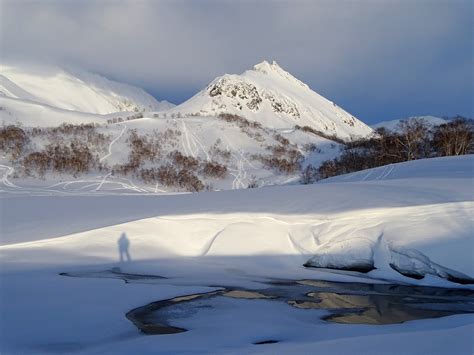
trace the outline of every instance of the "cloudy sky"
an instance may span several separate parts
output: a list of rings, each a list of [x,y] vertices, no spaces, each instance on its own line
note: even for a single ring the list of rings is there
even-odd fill
[[[219,1],[215,0],[135,1],[0,0],[0,34],[1,56],[6,62],[27,61],[79,66],[115,79],[143,87],[158,98],[178,103],[190,97],[215,77],[224,73],[240,73],[264,59],[275,60],[284,68],[317,91],[368,123],[413,115],[473,115],[473,3],[469,0],[339,0]]]

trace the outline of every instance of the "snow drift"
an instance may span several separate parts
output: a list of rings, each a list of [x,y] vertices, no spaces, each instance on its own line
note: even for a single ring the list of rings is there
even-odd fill
[[[31,248],[42,252],[34,253],[40,262],[49,262],[42,258],[51,253],[73,255],[74,262],[112,262],[116,257],[115,245],[117,236],[122,232],[129,234],[134,260],[152,263],[164,258],[197,257],[252,257],[254,261],[247,266],[256,269],[251,272],[275,275],[289,274],[310,278],[314,271],[301,269],[301,265],[355,271],[354,276],[428,285],[451,285],[471,282],[474,272],[472,257],[472,215],[474,207],[471,194],[474,156],[464,156],[423,160],[398,164],[398,178],[381,180],[351,181],[340,180],[307,186],[295,186],[185,195],[150,197],[127,196],[77,197],[8,197],[10,208],[4,211],[3,239],[11,244],[0,248],[8,260],[14,260],[21,255],[29,255]],[[57,236],[58,230],[69,235],[60,238],[35,241],[31,240]],[[265,256],[272,256],[272,266],[258,263]],[[44,204],[50,206],[48,210],[38,211],[35,206]],[[95,206],[93,214],[85,212],[89,203]],[[59,257],[51,263],[60,264],[67,261]],[[35,230],[36,237],[26,233],[31,227]],[[423,174],[436,170],[437,174]],[[58,221],[57,213],[64,217]]]

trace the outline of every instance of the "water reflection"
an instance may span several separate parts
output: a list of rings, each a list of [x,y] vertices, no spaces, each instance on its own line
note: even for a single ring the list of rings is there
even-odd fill
[[[292,307],[308,310],[317,309],[330,311],[330,314],[323,317],[324,321],[351,324],[393,324],[418,319],[435,318],[463,313],[474,313],[474,292],[469,290],[399,285],[386,285],[351,283],[343,283],[320,281],[305,280],[290,282],[272,282],[269,288],[257,291],[240,288],[226,288],[208,293],[194,294],[156,302],[135,309],[127,313],[127,318],[131,320],[139,329],[148,334],[159,334],[183,332],[187,329],[173,327],[172,324],[177,314],[181,317],[199,317],[199,309],[213,309],[219,297],[226,297],[248,299],[254,299],[267,302],[284,302]]]

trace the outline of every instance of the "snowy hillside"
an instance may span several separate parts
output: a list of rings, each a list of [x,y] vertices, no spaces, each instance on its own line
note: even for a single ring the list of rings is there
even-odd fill
[[[173,105],[165,101],[160,102],[140,88],[107,79],[99,75],[77,69],[65,70],[57,67],[2,65],[0,67],[0,96],[42,104],[61,109],[97,114],[107,114],[120,111],[158,111],[170,109]]]
[[[33,186],[42,191],[46,189],[72,193],[89,191],[93,193],[148,192],[193,191],[204,189],[236,189],[293,183],[299,183],[300,166],[311,164],[318,167],[323,161],[338,156],[340,144],[314,134],[300,130],[274,130],[252,125],[244,120],[235,122],[215,117],[161,118],[146,117],[88,129],[87,135],[80,130],[75,135],[55,133],[51,135],[55,128],[44,129],[40,135],[30,128],[22,128],[31,137],[26,144],[24,156],[43,150],[50,142],[54,145],[76,140],[83,142],[90,141],[92,137],[104,137],[101,144],[89,142],[88,149],[96,158],[98,163],[75,177],[72,173],[47,170],[41,178],[33,165],[32,173],[27,174],[28,165],[8,154],[0,158],[0,176],[5,177],[0,182],[0,189],[19,192]],[[179,186],[177,179],[169,179],[161,174],[165,171],[182,171],[199,179],[191,186]],[[43,119],[48,122],[53,118],[68,112],[50,108],[45,112],[39,109],[34,116],[39,122]],[[111,118],[71,112],[61,117],[94,122],[94,118],[100,118],[102,123]],[[212,171],[213,167],[222,169],[222,173]],[[127,115],[116,113],[113,119]],[[6,180],[17,186],[13,187]],[[97,166],[100,162],[101,170]]]
[[[380,122],[371,126],[374,130],[375,129],[383,127],[390,130],[396,130],[401,121],[408,121],[416,119],[417,120],[421,120],[425,122],[428,126],[434,127],[449,122],[448,120],[441,118],[433,116],[414,116],[406,118]]]
[[[173,108],[171,112],[187,115],[191,114],[207,116],[214,116],[222,112],[241,115],[250,120],[258,122],[266,127],[282,129],[292,128],[296,125],[303,126],[308,126],[327,135],[335,135],[340,138],[347,139],[353,136],[365,136],[371,133],[372,129],[338,106],[315,92],[305,84],[284,70],[276,62],[270,63],[263,61],[241,75],[224,75],[213,80],[206,88],[184,103]]]
[[[262,189],[159,196],[133,195],[112,196],[66,195],[51,192],[41,195],[3,193],[4,204],[0,253],[0,273],[2,280],[2,329],[0,339],[2,353],[32,354],[76,350],[88,353],[163,353],[208,352],[210,343],[214,353],[313,353],[315,348],[324,353],[381,353],[389,345],[391,354],[445,353],[467,354],[472,352],[473,315],[456,313],[471,313],[474,270],[472,226],[473,204],[472,188],[474,155],[423,160],[398,164],[386,171],[381,168],[363,173],[378,178],[340,177],[316,185],[272,187]],[[154,311],[146,314],[151,329],[163,334],[172,326],[179,330],[166,335],[146,335],[138,333],[141,325],[132,315],[149,307]],[[333,312],[346,312],[342,321],[330,322]],[[129,260],[120,261],[124,235]],[[272,295],[276,288],[291,288],[290,293]]]

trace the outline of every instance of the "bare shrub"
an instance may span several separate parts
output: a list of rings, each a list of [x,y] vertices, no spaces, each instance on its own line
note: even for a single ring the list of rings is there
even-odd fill
[[[253,156],[253,158],[261,161],[266,167],[277,170],[277,171],[288,174],[296,172],[300,169],[301,163],[304,158],[302,154],[296,149],[290,145],[287,146],[283,145],[278,145],[274,146],[267,146],[266,149],[271,151],[271,155],[264,156],[262,155],[257,155]]]
[[[70,146],[66,145],[48,145],[46,151],[51,159],[51,167],[54,172],[70,173],[75,176],[79,173],[86,173],[92,168],[97,166],[98,158],[93,156],[88,147],[88,146],[80,142],[75,141],[70,144]]]
[[[300,164],[299,163],[285,158],[269,157],[264,157],[263,156],[262,161],[266,167],[277,170],[277,171],[288,174],[293,173],[299,170],[300,166]]]
[[[178,187],[188,191],[195,192],[202,191],[205,187],[199,178],[190,171],[185,169],[176,169],[172,164],[167,164],[156,168],[145,169],[143,168],[139,170],[138,175],[142,180],[148,183],[154,183],[158,182],[165,186],[172,187]]]
[[[181,131],[180,131],[176,129],[174,130],[169,128],[164,131],[165,132],[160,132],[156,130],[153,131],[153,138],[157,144],[163,147],[166,146],[174,147],[177,145],[178,139],[181,135]]]
[[[397,131],[390,131],[383,128],[377,129],[373,136],[365,139],[361,139],[346,143],[341,154],[338,158],[323,163],[319,169],[319,174],[322,179],[333,176],[400,162],[416,159],[440,156],[468,154],[473,152],[473,120],[458,117],[452,121],[429,130],[425,122],[418,120],[402,121],[399,125]]]
[[[229,113],[220,113],[217,117],[220,119],[230,123],[234,123],[241,128],[249,127],[252,128],[260,129],[262,128],[262,124],[258,122],[252,121],[250,121],[243,117],[238,115],[236,115]]]
[[[453,121],[439,126],[434,130],[433,139],[433,146],[441,156],[460,155],[468,154],[474,152],[473,146],[474,132],[473,133],[474,124],[473,120],[469,120],[463,117],[456,117]]]
[[[199,160],[191,156],[187,156],[178,151],[173,151],[168,154],[168,156],[172,161],[174,166],[175,166],[182,169],[188,169],[193,170],[199,167]]]
[[[41,137],[53,144],[66,143],[72,140],[77,140],[87,144],[92,151],[103,151],[110,141],[110,137],[104,134],[98,132],[96,126],[93,124],[81,124],[77,125],[69,124],[63,124],[57,127],[41,128],[34,128],[28,131],[31,137]]]
[[[306,168],[301,171],[300,178],[300,182],[303,184],[311,184],[315,182],[317,180],[318,176],[318,169],[313,166],[314,165],[309,164]]]
[[[178,176],[178,182],[179,186],[187,190],[187,191],[198,192],[203,190],[204,189],[204,185],[198,177],[188,170],[183,169],[179,171]]]
[[[346,142],[340,138],[339,138],[335,135],[329,135],[321,131],[315,129],[309,126],[303,126],[295,125],[295,129],[301,130],[305,132],[308,132],[313,134],[333,141],[342,144]]]
[[[0,127],[0,150],[10,155],[12,161],[19,159],[26,149],[29,142],[29,138],[24,130],[17,126],[11,125]]]
[[[403,160],[412,160],[426,157],[426,152],[430,149],[428,148],[429,140],[429,128],[426,122],[422,119],[412,119],[410,120],[403,120],[399,123],[397,128],[398,134],[394,135],[398,145],[400,153],[403,155]]]
[[[277,133],[273,135],[274,139],[284,146],[288,146],[290,143],[288,139],[284,137],[280,134]]]
[[[34,152],[29,154],[24,158],[22,163],[26,174],[32,176],[33,172],[37,172],[40,177],[44,177],[45,173],[50,167],[51,160],[49,156],[46,152]]]
[[[222,178],[220,179],[225,178],[228,172],[228,171],[227,167],[216,162],[205,162],[202,168],[202,172],[205,176],[209,177]]]
[[[48,170],[55,173],[66,173],[75,176],[81,173],[88,173],[91,169],[99,167],[99,161],[98,157],[92,154],[87,145],[76,140],[66,144],[62,143],[56,144],[49,144],[44,151],[30,153],[23,159],[22,164],[26,173],[30,175],[36,171],[41,177]]]
[[[134,167],[138,167],[145,161],[149,161],[153,162],[160,157],[161,146],[157,141],[145,135],[138,135],[137,130],[131,130],[128,137],[127,141],[129,145],[130,150],[129,155],[129,165]]]
[[[327,160],[321,164],[318,170],[319,176],[322,179],[328,178],[334,176],[338,175],[338,169],[336,165],[336,161],[332,160]]]
[[[280,157],[286,154],[287,153],[287,149],[285,146],[281,145],[278,145],[274,146],[267,146],[266,149],[271,151],[273,156],[278,157]]]
[[[174,167],[170,164],[166,164],[168,165],[160,166],[157,170],[157,180],[162,184],[165,186],[175,186],[177,183],[177,179],[178,173],[175,167]]]
[[[217,139],[213,146],[210,148],[209,153],[214,159],[218,159],[220,158],[225,161],[227,161],[231,158],[231,154],[230,150],[226,149],[222,149],[220,146],[222,142],[219,137],[219,139]]]
[[[319,148],[318,148],[316,144],[312,143],[308,143],[303,146],[303,150],[306,152],[312,153],[313,152],[321,153],[323,151]]]
[[[259,186],[259,184],[256,176],[254,175],[252,175],[248,183],[247,188],[258,188]]]

